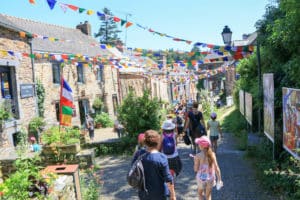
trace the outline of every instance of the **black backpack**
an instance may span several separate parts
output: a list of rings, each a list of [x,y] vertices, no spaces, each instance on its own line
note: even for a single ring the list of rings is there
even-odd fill
[[[144,170],[142,162],[143,157],[148,154],[146,153],[143,154],[137,158],[137,159],[132,165],[128,173],[127,174],[127,181],[129,185],[136,189],[146,191],[147,193],[147,191],[145,183],[145,179]]]
[[[192,125],[192,129],[201,135],[200,136],[200,137],[204,135],[207,135],[206,131],[204,127],[201,123],[200,121],[203,117],[202,113],[200,112],[199,111],[197,115],[196,116],[193,112],[189,112],[191,113],[189,114]]]

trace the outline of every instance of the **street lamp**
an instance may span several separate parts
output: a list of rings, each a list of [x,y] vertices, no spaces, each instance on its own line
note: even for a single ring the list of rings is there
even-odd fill
[[[222,34],[223,41],[225,45],[230,46],[231,46],[232,35],[232,31],[230,29],[226,24],[225,26],[221,34]],[[225,99],[226,97],[226,81],[224,81],[224,87]],[[227,104],[227,100],[226,98],[226,102]]]
[[[224,44],[230,46],[231,42],[232,34],[232,32],[228,26],[226,25],[223,30],[221,34],[222,34],[222,36]]]

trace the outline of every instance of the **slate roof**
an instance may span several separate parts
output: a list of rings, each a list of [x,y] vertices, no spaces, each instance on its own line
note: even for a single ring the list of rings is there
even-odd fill
[[[235,40],[231,43],[233,43],[233,46],[243,46],[250,45],[254,45],[254,43],[256,40],[257,36],[257,32],[253,32],[255,33],[250,34],[248,38],[243,40]]]
[[[99,47],[100,46],[99,42],[92,37],[82,33],[81,31],[75,28],[69,28],[56,25],[52,24],[48,24],[41,22],[34,21],[27,19],[19,18],[2,14],[0,14],[0,25],[9,29],[17,31],[23,31],[40,35],[50,37],[56,38],[60,40],[68,40],[64,42],[59,41],[55,42],[44,39],[33,38],[33,50],[40,52],[62,53],[69,54],[81,54],[89,56],[102,55],[112,55],[112,53],[106,50]],[[96,46],[92,46],[91,44],[96,44]]]

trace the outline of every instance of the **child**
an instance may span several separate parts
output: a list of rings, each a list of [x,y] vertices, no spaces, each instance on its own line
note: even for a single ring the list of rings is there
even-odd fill
[[[140,156],[145,153],[146,153],[146,148],[144,143],[145,139],[145,135],[144,133],[140,133],[138,136],[138,144],[137,144],[135,152],[133,156],[132,165],[133,163],[133,161],[137,159]]]
[[[36,141],[35,137],[31,137],[30,140],[31,144],[30,147],[32,152],[37,152],[41,150],[41,149],[40,145],[36,143]]]
[[[207,136],[203,136],[195,139],[195,145],[196,143],[201,151],[201,152],[197,154],[194,158],[194,170],[197,174],[196,175],[196,179],[198,187],[198,190],[199,200],[203,200],[203,194],[205,194],[206,198],[206,200],[211,200],[211,196],[212,188],[215,184],[215,178],[216,180],[215,173],[217,176],[218,182],[217,184],[219,187],[222,186],[221,174],[217,161],[215,154],[212,150],[211,148],[211,144],[209,139]]]
[[[210,140],[212,144],[212,149],[216,154],[217,150],[217,142],[219,138],[219,133],[222,138],[222,132],[221,127],[219,121],[216,120],[217,116],[218,115],[214,112],[212,113],[211,114],[211,121],[210,119],[207,123],[207,130],[211,129],[210,130]]]

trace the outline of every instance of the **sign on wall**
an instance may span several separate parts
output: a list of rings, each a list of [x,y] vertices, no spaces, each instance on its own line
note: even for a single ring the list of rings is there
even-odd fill
[[[246,115],[245,117],[249,124],[252,125],[252,96],[251,94],[246,92],[245,95],[245,101],[246,111]]]
[[[283,144],[284,148],[296,158],[300,160],[300,106],[300,89],[287,88],[283,88],[282,90],[283,94]]]
[[[34,88],[33,84],[21,84],[20,87],[20,94],[21,98],[26,98],[35,96],[34,95]]]
[[[239,104],[241,114],[244,115],[244,92],[245,91],[241,90],[239,92],[239,103],[240,105]]]
[[[275,120],[274,113],[274,82],[273,75],[272,73],[268,73],[263,75],[263,84],[264,104],[264,132],[267,137],[273,142],[274,142],[274,131],[275,123],[274,118]]]

